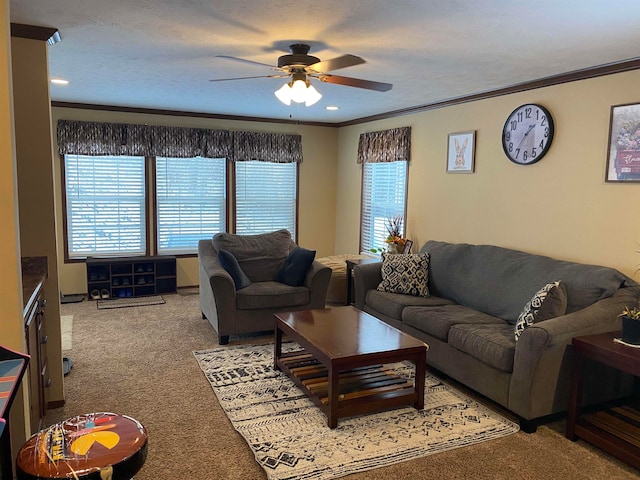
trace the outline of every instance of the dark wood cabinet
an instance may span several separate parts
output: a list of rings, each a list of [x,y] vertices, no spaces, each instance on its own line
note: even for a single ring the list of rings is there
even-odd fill
[[[176,259],[172,256],[147,256],[145,257],[89,258],[86,259],[87,279],[87,290],[89,299],[134,297],[166,293],[176,293],[177,289],[176,272]]]
[[[48,367],[47,345],[48,337],[45,333],[45,313],[46,301],[43,296],[41,283],[27,305],[25,320],[25,331],[27,347],[27,352],[31,358],[28,369],[29,370],[30,406],[31,432],[39,431],[47,408],[47,400],[46,389],[50,386],[51,382]]]

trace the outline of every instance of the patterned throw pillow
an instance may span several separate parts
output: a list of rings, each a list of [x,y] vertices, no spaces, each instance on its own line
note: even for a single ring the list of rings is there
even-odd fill
[[[426,297],[429,296],[428,281],[429,253],[413,254],[387,254],[383,253],[382,256],[383,261],[381,269],[382,277],[382,282],[378,285],[377,290],[380,291]]]
[[[567,296],[565,287],[560,281],[550,283],[541,288],[525,306],[516,323],[514,333],[516,342],[524,330],[530,325],[565,314],[567,305]]]

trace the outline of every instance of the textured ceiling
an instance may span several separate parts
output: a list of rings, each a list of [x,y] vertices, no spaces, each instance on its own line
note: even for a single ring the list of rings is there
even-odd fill
[[[57,101],[320,122],[342,122],[500,88],[576,70],[640,57],[640,2],[636,0],[540,0],[533,2],[514,0],[358,0],[290,1],[240,0],[10,0],[10,22],[58,28],[63,41],[49,48],[50,76],[69,79],[69,86],[51,86],[51,100]],[[273,94],[286,80],[266,78],[211,83],[210,79],[272,74],[268,68],[216,58],[217,54],[231,56],[276,66],[278,56],[288,53],[288,45],[301,42],[311,44],[311,54],[324,60],[347,54],[361,56],[367,63],[339,70],[335,74],[394,84],[393,89],[385,93],[317,82],[315,86],[324,97],[313,107],[296,104],[288,107],[280,103]],[[340,106],[338,111],[326,111],[328,105]]]

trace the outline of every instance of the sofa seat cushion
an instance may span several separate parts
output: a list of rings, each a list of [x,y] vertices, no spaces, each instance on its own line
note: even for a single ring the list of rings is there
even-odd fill
[[[446,342],[448,338],[450,328],[454,325],[462,323],[469,324],[486,325],[484,324],[503,325],[504,321],[495,317],[476,311],[460,305],[447,304],[426,307],[414,306],[405,308],[402,314],[402,318],[403,322],[417,329]]]
[[[395,293],[383,292],[376,290],[369,290],[366,294],[365,301],[366,305],[394,319],[402,320],[402,313],[405,308],[409,306],[434,306],[451,304],[451,301],[443,298],[433,296],[427,297],[422,297]]]
[[[460,324],[452,326],[449,332],[448,343],[451,347],[468,354],[490,366],[505,372],[512,372],[513,368],[516,343],[513,333],[513,326],[505,322],[501,325],[497,324],[488,325],[474,324]]]
[[[216,252],[227,250],[235,256],[241,268],[252,282],[271,281],[289,254],[292,246],[291,233],[284,229],[273,232],[253,235],[237,235],[225,232],[216,234],[211,241]]]
[[[257,310],[299,306],[308,304],[310,300],[310,293],[308,287],[294,287],[273,281],[268,281],[264,282],[255,282],[243,289],[236,292],[236,307],[240,310]]]

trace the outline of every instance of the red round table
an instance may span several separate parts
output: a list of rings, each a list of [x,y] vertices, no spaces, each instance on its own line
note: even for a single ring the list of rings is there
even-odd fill
[[[129,480],[138,472],[145,462],[147,451],[147,433],[143,425],[132,417],[105,412],[80,415],[53,425],[33,435],[22,447],[17,455],[16,466],[18,480],[69,479],[87,480]]]

